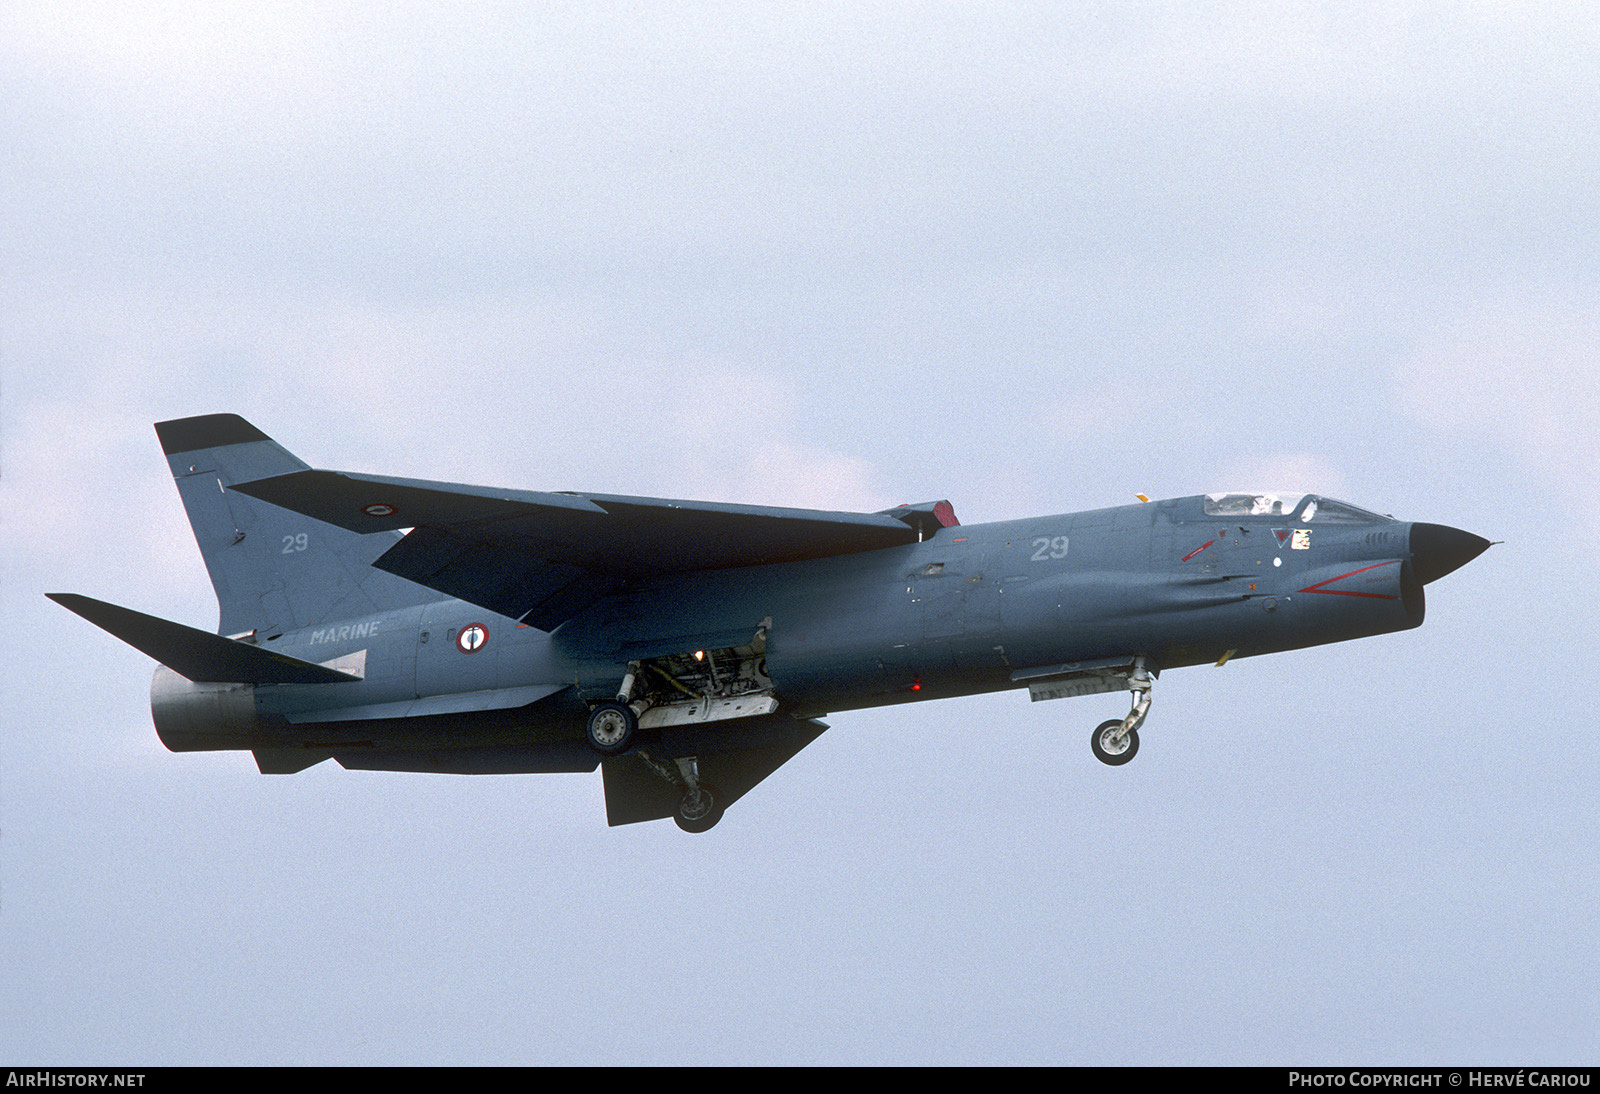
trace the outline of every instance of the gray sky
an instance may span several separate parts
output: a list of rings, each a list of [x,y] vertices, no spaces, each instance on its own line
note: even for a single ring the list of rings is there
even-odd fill
[[[0,769],[0,1059],[21,1063],[1594,1063],[1600,1056],[1600,781],[1593,546],[1600,528],[1600,19],[1588,3],[528,5],[10,3],[0,6],[0,525],[4,538]],[[72,590],[207,628],[217,609],[150,423],[218,410],[241,413],[314,466],[498,485],[864,509],[947,496],[967,524],[1225,488],[1303,487],[1507,542],[1433,587],[1420,631],[1164,676],[1135,764],[1105,769],[1088,754],[1088,728],[1125,708],[1125,696],[1031,704],[1019,693],[833,716],[833,729],[697,839],[666,823],[606,829],[599,776],[437,777],[317,769],[262,778],[247,753],[166,754],[148,721],[149,661],[42,599]]]

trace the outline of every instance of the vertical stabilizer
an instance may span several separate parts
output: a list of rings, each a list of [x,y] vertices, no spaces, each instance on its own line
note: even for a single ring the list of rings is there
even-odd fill
[[[220,604],[219,634],[236,635],[251,631],[288,630],[438,599],[436,593],[373,567],[369,564],[398,541],[400,532],[361,535],[285,510],[229,489],[230,485],[307,469],[305,464],[237,414],[214,414],[157,423],[155,427],[172,471]]]

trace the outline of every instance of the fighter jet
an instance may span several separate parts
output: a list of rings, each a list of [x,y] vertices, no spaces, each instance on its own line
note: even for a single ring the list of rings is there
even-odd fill
[[[709,830],[726,809],[826,730],[822,717],[847,710],[1014,689],[1036,701],[1127,690],[1131,710],[1091,731],[1092,755],[1114,767],[1134,758],[1160,672],[1414,628],[1424,621],[1424,587],[1477,557],[1490,542],[1454,527],[1396,520],[1325,496],[1219,493],[998,523],[962,525],[944,499],[867,514],[562,492],[544,493],[313,470],[240,416],[217,413],[155,425],[221,606],[216,635],[73,593],[50,598],[157,660],[150,706],[158,736],[170,751],[250,749],[262,773],[294,773],[331,758],[347,769],[468,773],[591,772],[599,766],[611,826],[671,817],[688,832]]]

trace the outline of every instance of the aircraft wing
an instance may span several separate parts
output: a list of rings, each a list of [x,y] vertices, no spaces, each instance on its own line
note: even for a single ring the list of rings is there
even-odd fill
[[[602,495],[527,492],[324,471],[306,470],[228,487],[295,512],[359,533],[411,528],[411,532],[373,563],[375,567],[548,631],[622,583],[664,574],[743,567],[840,555],[917,542],[918,528],[894,516]]]

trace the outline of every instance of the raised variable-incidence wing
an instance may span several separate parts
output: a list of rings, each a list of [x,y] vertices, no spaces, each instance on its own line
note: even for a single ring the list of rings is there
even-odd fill
[[[805,561],[913,543],[918,537],[912,526],[894,517],[597,495],[545,494],[307,470],[237,485],[239,492],[356,533],[376,533],[408,527],[414,529],[372,562],[376,567],[545,630],[553,630],[607,594],[643,580],[677,574]]]
[[[239,416],[220,413],[156,425],[220,603],[217,635],[71,593],[51,598],[158,660],[151,707],[159,738],[173,751],[251,749],[262,773],[292,773],[332,757],[345,768],[469,773],[602,771],[611,825],[668,817],[696,832],[821,734],[829,712],[1024,687],[1032,700],[1129,690],[1131,711],[1094,729],[1091,750],[1107,765],[1133,758],[1159,671],[1401,630],[1423,622],[1423,586],[1477,557],[1489,541],[1444,525],[1402,522],[1318,495],[1216,494],[985,525],[960,525],[946,500],[866,514],[572,493],[540,493],[312,470]]]

